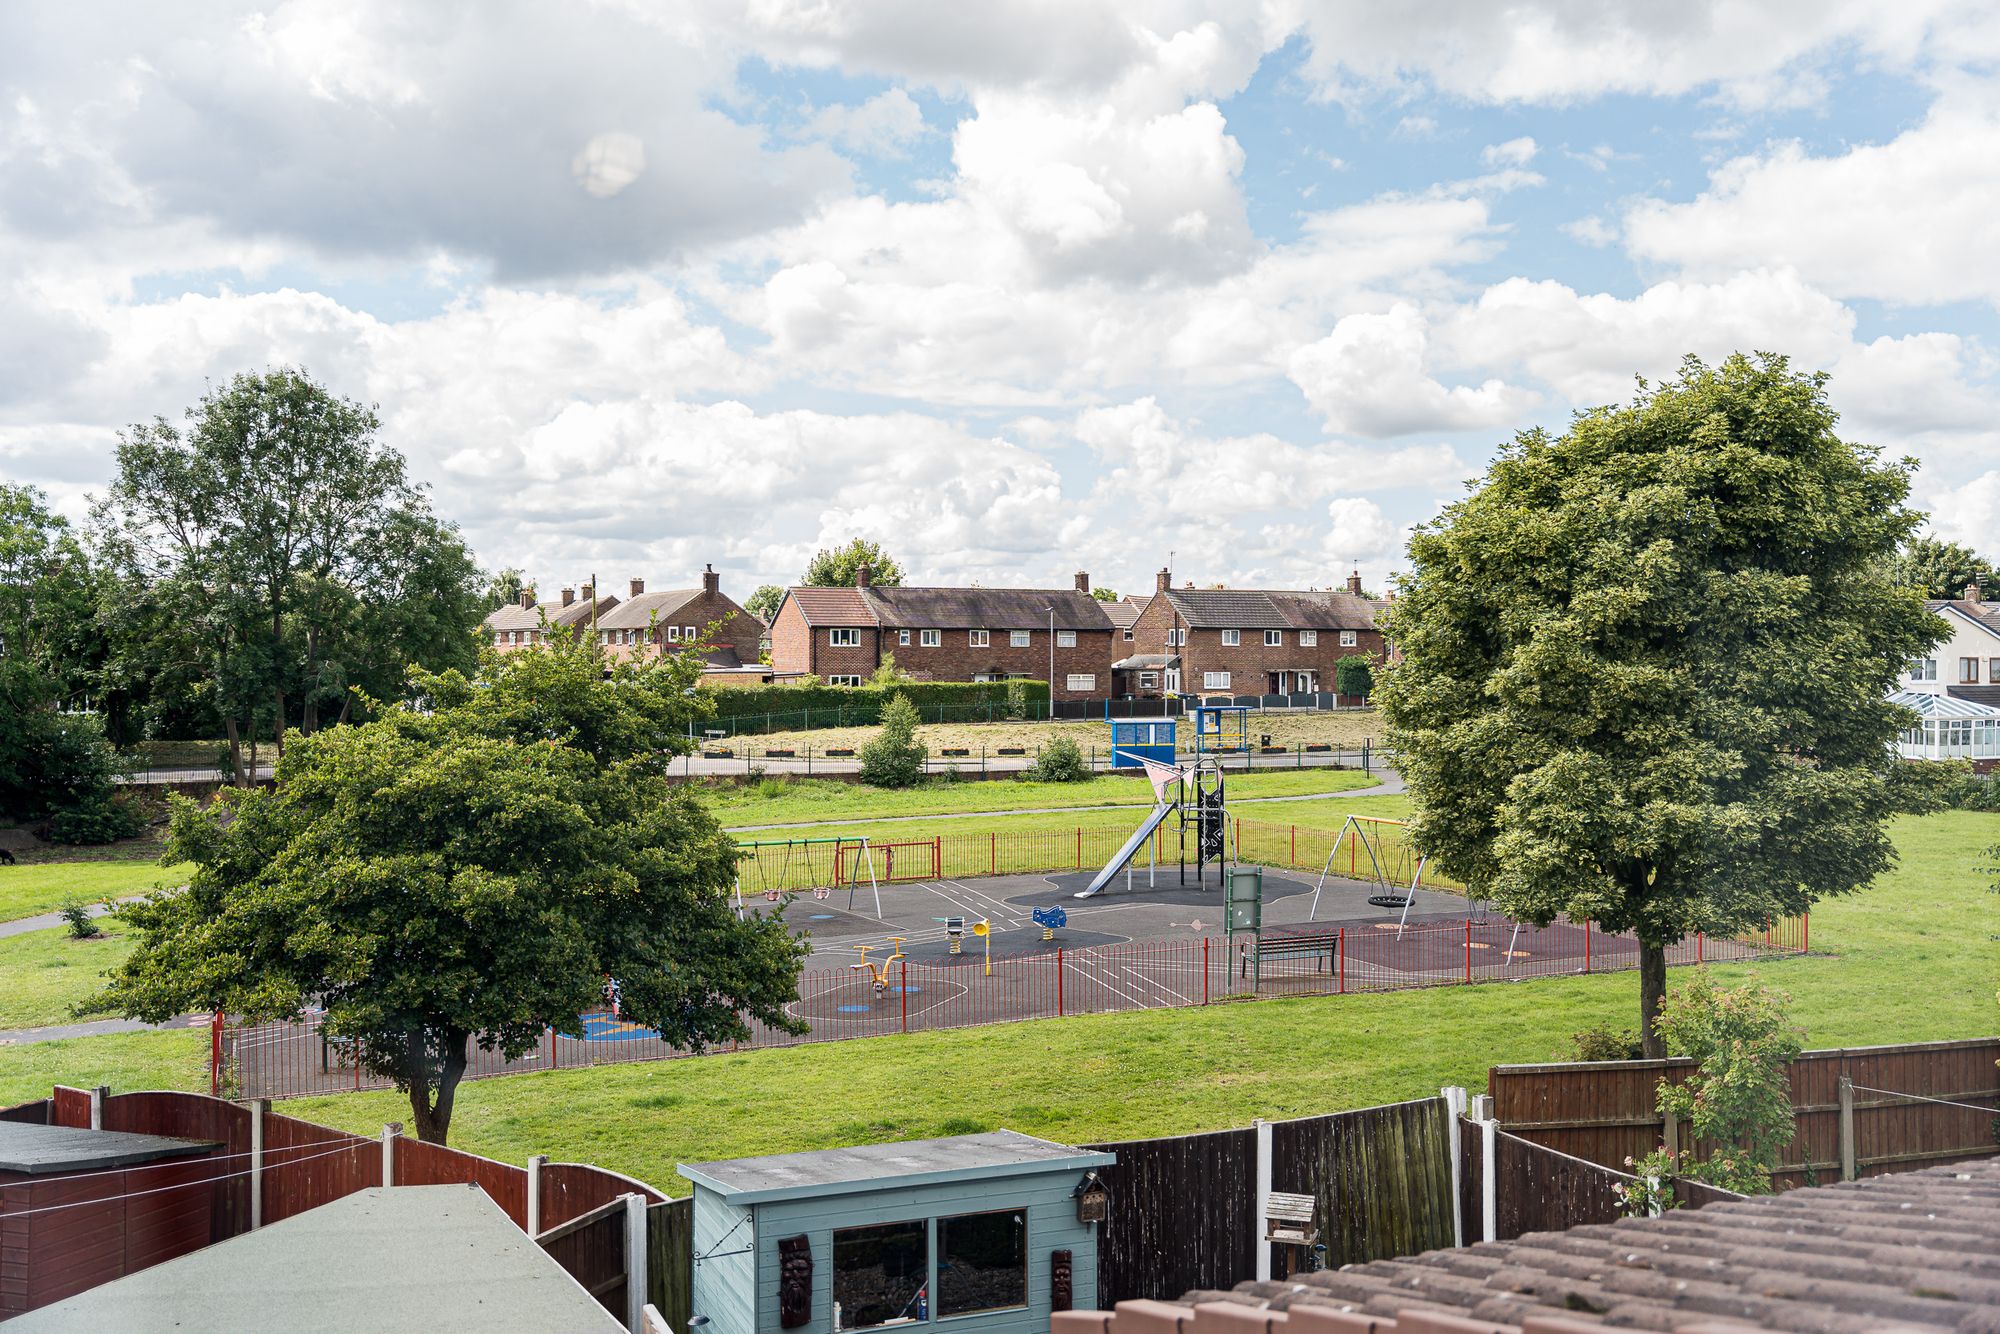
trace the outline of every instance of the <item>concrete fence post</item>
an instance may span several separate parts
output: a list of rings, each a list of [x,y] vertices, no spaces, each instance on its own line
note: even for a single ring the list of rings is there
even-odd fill
[[[627,1327],[631,1334],[647,1334],[644,1311],[647,1303],[647,1206],[646,1198],[634,1192],[623,1196],[626,1206],[625,1216]]]
[[[96,1131],[103,1129],[102,1121],[103,1103],[110,1093],[109,1085],[95,1086],[90,1092],[88,1098],[90,1129]]]
[[[530,1239],[536,1238],[541,1231],[541,1182],[542,1170],[549,1160],[547,1155],[538,1154],[530,1156],[526,1165],[526,1232]]]
[[[1255,1279],[1268,1282],[1271,1276],[1271,1245],[1265,1238],[1269,1199],[1272,1189],[1272,1125],[1260,1118],[1254,1121],[1255,1143],[1253,1241],[1255,1260]]]
[[[403,1132],[403,1123],[386,1123],[383,1128],[381,1136],[382,1160],[382,1186],[389,1187],[395,1185],[394,1170],[395,1141]]]
[[[263,1208],[262,1185],[265,1150],[265,1119],[269,1112],[270,1099],[257,1099],[250,1106],[250,1230],[261,1228]]]
[[[1467,1108],[1467,1090],[1458,1086],[1444,1086],[1440,1091],[1446,1110],[1454,1247],[1462,1247],[1464,1243],[1464,1224],[1462,1202],[1462,1145],[1459,1123]]]
[[[1481,1134],[1482,1180],[1481,1184],[1482,1216],[1481,1236],[1489,1243],[1497,1240],[1497,1123],[1493,1115],[1493,1102],[1490,1095],[1481,1095],[1475,1100],[1473,1116],[1480,1126]]]
[[[1855,1128],[1854,1088],[1850,1077],[1843,1073],[1838,1080],[1838,1137],[1841,1180],[1848,1181],[1858,1180],[1858,1159]]]

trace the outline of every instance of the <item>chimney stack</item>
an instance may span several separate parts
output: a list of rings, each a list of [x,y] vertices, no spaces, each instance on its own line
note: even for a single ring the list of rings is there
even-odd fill
[[[1088,573],[1084,571],[1077,571],[1074,577],[1076,591],[1086,594],[1091,593],[1091,585]]]
[[[719,576],[713,569],[712,563],[708,563],[703,574],[703,589],[705,594],[711,598],[719,596]]]
[[[870,587],[872,575],[872,566],[865,561],[857,565],[855,573],[855,587],[864,589]]]
[[[1978,605],[1982,603],[1982,593],[1978,583],[1974,580],[1966,586],[1963,593],[1963,599],[1967,604]]]
[[[561,606],[567,607],[573,604],[576,599],[576,593],[574,588],[566,586],[561,591]]]
[[[1361,596],[1363,592],[1362,581],[1357,569],[1350,573],[1346,582],[1346,587],[1349,594],[1356,596]]]
[[[580,592],[580,596],[584,601],[593,603],[596,599],[596,590],[594,584],[588,584],[583,586]]]
[[[1163,593],[1169,590],[1171,586],[1171,570],[1164,567],[1156,573],[1156,593]]]
[[[520,591],[520,606],[524,609],[532,609],[536,603],[536,592],[532,586],[526,586]]]
[[[644,580],[639,578],[634,578],[629,581],[630,597],[636,598],[643,595],[644,591]]]

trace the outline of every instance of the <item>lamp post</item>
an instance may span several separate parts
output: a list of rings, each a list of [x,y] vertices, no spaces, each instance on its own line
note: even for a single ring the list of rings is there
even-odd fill
[[[1048,687],[1050,692],[1049,717],[1053,721],[1053,707],[1055,692],[1054,682],[1055,678],[1055,620],[1056,606],[1052,602],[1047,609],[1049,618],[1048,645]]]

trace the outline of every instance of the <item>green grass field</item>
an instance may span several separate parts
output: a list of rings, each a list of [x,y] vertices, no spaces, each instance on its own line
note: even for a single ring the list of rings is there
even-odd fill
[[[47,862],[0,867],[0,922],[52,912],[71,897],[89,901],[142,894],[156,888],[184,884],[192,868],[185,865],[162,867],[154,860],[126,858],[68,862]]]
[[[934,723],[919,725],[916,739],[936,754],[946,747],[965,747],[976,757],[983,747],[990,756],[1001,747],[1026,747],[1030,752],[1055,736],[1069,737],[1085,750],[1109,751],[1111,743],[1111,726],[1105,721],[1038,722],[998,721],[981,723]],[[1269,733],[1274,744],[1293,746],[1309,743],[1329,743],[1343,749],[1359,748],[1365,738],[1379,745],[1383,731],[1379,714],[1373,709],[1332,712],[1252,712],[1249,716],[1250,740],[1254,745],[1260,735]],[[718,744],[740,756],[760,757],[769,748],[812,749],[816,755],[830,748],[857,748],[872,739],[880,729],[873,725],[736,735]],[[1181,722],[1181,736],[1189,736],[1190,723]]]
[[[1055,808],[1076,809],[1152,805],[1152,790],[1142,777],[1107,775],[1076,783],[1048,783],[1013,780],[956,781],[936,779],[918,788],[896,791],[822,779],[769,778],[754,784],[719,783],[703,787],[702,793],[725,827],[835,822]],[[1228,778],[1230,797],[1273,798],[1348,791],[1374,786],[1379,779],[1352,769],[1298,769],[1234,775]]]
[[[162,1090],[209,1091],[209,1036],[205,1031],[181,1030],[128,1033],[15,1046],[0,1046],[0,1108],[48,1096],[56,1083],[85,1089],[107,1084],[115,1091]]]
[[[44,1026],[101,1016],[101,1011],[78,1013],[76,1005],[101,987],[101,972],[120,964],[134,945],[113,923],[103,922],[100,937],[88,940],[73,940],[65,927],[41,930],[0,938],[0,1030]]]

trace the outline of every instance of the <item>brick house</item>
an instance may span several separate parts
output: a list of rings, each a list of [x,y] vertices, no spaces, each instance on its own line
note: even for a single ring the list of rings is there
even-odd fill
[[[1054,700],[1105,699],[1110,689],[1115,629],[1102,604],[1090,596],[1088,574],[1079,572],[1073,590],[873,587],[864,565],[853,588],[796,587],[788,590],[770,628],[772,662],[781,673],[814,675],[832,684],[860,685],[876,670],[885,655],[893,655],[897,667],[918,680],[966,682],[1049,678]]]
[[[697,644],[708,665],[703,680],[714,683],[754,683],[770,679],[771,673],[759,659],[764,628],[760,620],[720,591],[719,577],[710,564],[704,571],[700,587],[647,592],[642,579],[630,580],[628,597],[597,620],[597,633],[607,655],[618,658],[673,652]]]
[[[589,624],[594,608],[598,620],[620,604],[615,596],[594,597],[595,587],[585,584],[580,595],[574,587],[563,587],[559,605],[538,604],[533,586],[524,588],[517,602],[500,607],[484,618],[483,625],[497,650],[504,653],[544,641],[546,635],[542,622],[546,615],[549,628],[574,628]]]
[[[1346,590],[1173,589],[1169,570],[1157,575],[1156,591],[1132,625],[1132,637],[1115,665],[1119,695],[1219,694],[1236,695],[1295,694],[1335,691],[1335,667],[1342,657],[1361,653],[1380,663],[1387,657],[1387,643],[1376,622],[1383,605],[1362,596],[1358,572],[1348,577]]]

